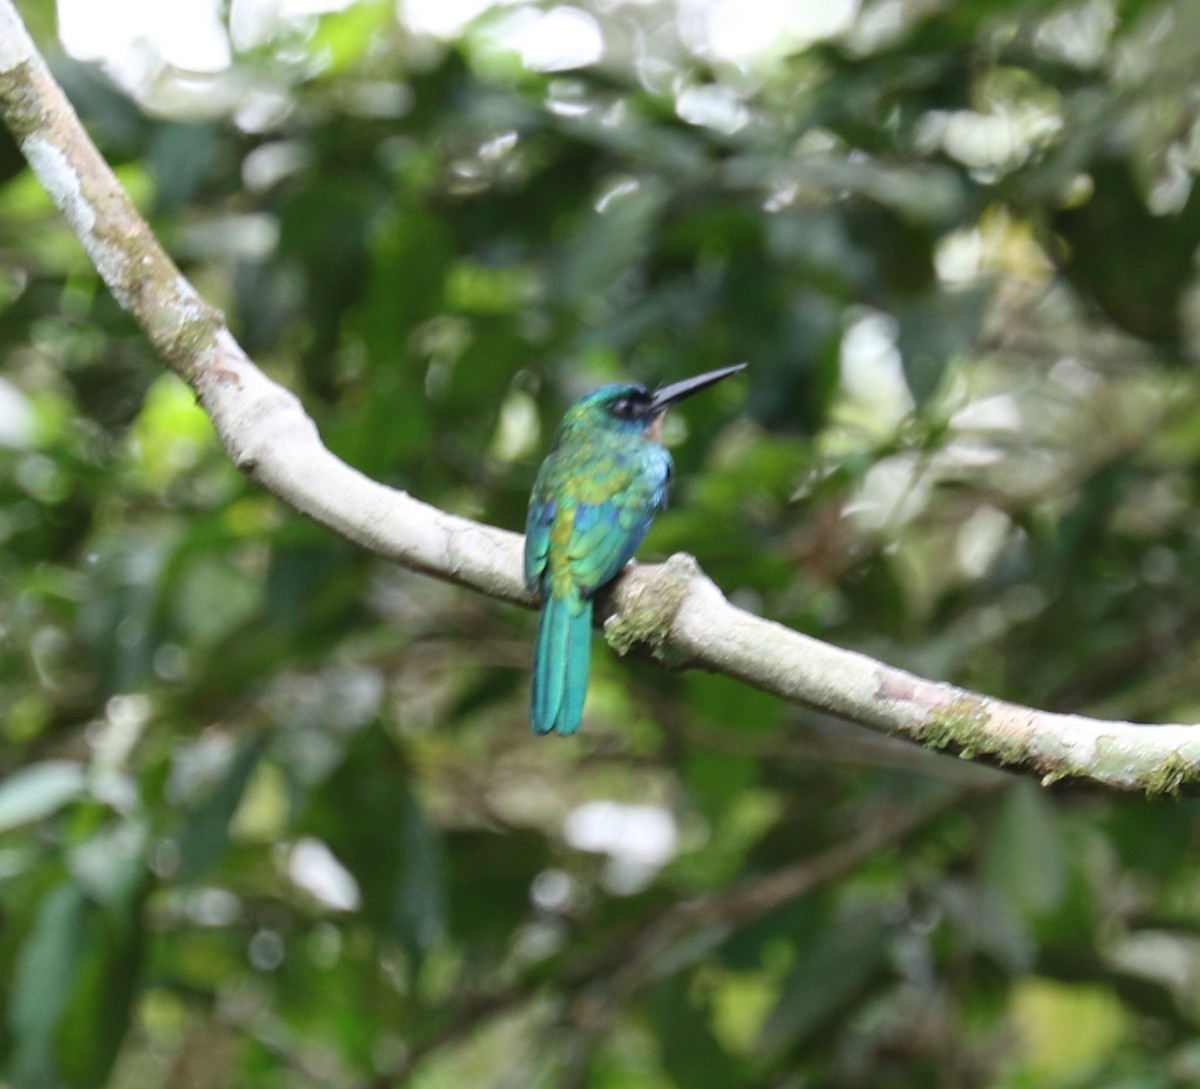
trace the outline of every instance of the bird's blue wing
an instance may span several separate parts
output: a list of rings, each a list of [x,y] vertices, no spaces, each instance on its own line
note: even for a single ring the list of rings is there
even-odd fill
[[[576,509],[568,553],[568,561],[573,579],[584,595],[589,595],[615,577],[633,556],[645,537],[661,502],[647,489],[645,495],[625,496],[621,504],[611,501],[596,505],[581,503]]]
[[[550,528],[556,512],[556,501],[551,497],[541,493],[536,486],[529,505],[525,533],[524,562],[524,576],[527,587],[532,591],[537,590],[547,565],[550,542]]]

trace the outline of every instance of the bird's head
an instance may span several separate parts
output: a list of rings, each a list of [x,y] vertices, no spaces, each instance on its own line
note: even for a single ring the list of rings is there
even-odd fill
[[[653,441],[660,441],[663,417],[671,405],[745,368],[746,364],[742,363],[669,384],[652,391],[637,383],[620,383],[607,385],[591,392],[573,405],[563,421],[564,429],[600,429],[611,432],[643,435]]]

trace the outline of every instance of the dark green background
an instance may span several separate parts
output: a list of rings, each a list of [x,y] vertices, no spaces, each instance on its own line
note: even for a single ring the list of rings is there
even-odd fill
[[[727,680],[618,660],[598,640],[587,722],[576,740],[533,739],[525,718],[532,615],[389,567],[283,508],[232,469],[198,408],[112,301],[9,142],[0,149],[0,394],[0,642],[0,1059],[13,1086],[591,1086],[620,1089],[1045,1086],[1156,1089],[1200,1080],[1200,810],[1193,800],[1144,800],[1008,777],[784,705]],[[1200,8],[1195,2],[867,4],[848,34],[739,68],[688,49],[671,4],[594,5],[611,52],[601,66],[537,74],[488,43],[499,11],[447,44],[409,37],[389,4],[368,0],[235,61],[243,89],[280,88],[291,107],[268,131],[242,132],[227,111],[197,120],[131,98],[55,52],[49,5],[21,3],[82,117],[170,251],[264,369],[298,393],[332,450],[366,473],[448,510],[517,530],[538,461],[567,402],[615,376],[664,381],[745,359],[751,370],[680,409],[669,435],[678,468],[674,498],[641,555],[691,551],[732,600],[817,637],[1023,704],[1145,721],[1189,721],[1200,710],[1200,434],[1195,257],[1200,235]],[[636,865],[637,834],[603,854],[573,847],[564,822],[599,800],[671,814],[679,847],[665,865]],[[698,87],[731,94],[747,114],[733,133],[683,122],[671,96]],[[321,843],[353,879],[357,895],[313,895],[292,878]]]

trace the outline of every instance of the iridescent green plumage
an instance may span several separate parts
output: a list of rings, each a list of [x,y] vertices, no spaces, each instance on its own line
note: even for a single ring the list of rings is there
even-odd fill
[[[543,602],[534,655],[530,721],[535,733],[573,734],[579,727],[588,684],[593,594],[618,574],[641,544],[655,515],[665,505],[672,465],[669,453],[657,442],[661,419],[669,405],[743,368],[739,365],[680,382],[651,393],[639,385],[612,385],[596,390],[571,407],[557,430],[551,451],[540,469],[532,492],[526,526],[525,577],[531,589],[539,592]]]

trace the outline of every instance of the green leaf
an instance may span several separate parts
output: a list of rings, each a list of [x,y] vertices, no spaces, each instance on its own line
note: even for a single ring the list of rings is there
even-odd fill
[[[145,878],[143,859],[147,836],[145,827],[136,821],[126,820],[102,830],[73,851],[70,857],[71,873],[93,900],[104,908],[115,922],[122,923],[128,918],[132,905],[142,894]]]
[[[8,1020],[13,1042],[11,1072],[13,1083],[26,1089],[54,1089],[59,1083],[54,1056],[55,1033],[68,1003],[77,973],[88,949],[88,903],[82,887],[71,879],[59,884],[41,903],[32,931],[22,947],[17,963]]]
[[[990,293],[979,287],[952,292],[938,291],[926,292],[896,308],[898,323],[898,345],[909,387],[918,405],[926,403],[939,388],[947,365],[968,353],[976,343]]]
[[[86,955],[80,959],[70,999],[56,1035],[55,1050],[57,1064],[65,1081],[74,1089],[96,1089],[106,1083],[128,1030],[139,986],[143,946],[141,903],[145,887],[142,871],[130,871],[119,913],[90,904],[86,922]]]
[[[446,901],[445,882],[437,839],[409,783],[401,755],[377,724],[360,732],[347,748],[343,762],[314,795],[302,828],[324,841],[353,875],[362,895],[362,914],[377,930],[398,940],[413,956],[420,957],[440,941],[446,930]]]
[[[885,967],[889,934],[877,910],[864,909],[848,913],[814,935],[811,947],[798,949],[796,964],[785,981],[779,1000],[765,1020],[757,1042],[757,1050],[765,1057],[776,1058],[786,1051],[802,1044],[837,1017],[861,995],[875,975]]]
[[[407,789],[403,793],[403,859],[397,892],[398,923],[402,937],[412,953],[418,956],[430,951],[444,936],[446,925],[446,907],[441,862],[436,836],[414,794]]]
[[[985,880],[990,890],[1026,916],[1041,916],[1060,906],[1067,888],[1065,857],[1054,804],[1046,792],[1032,782],[1015,782],[1004,794],[992,832],[985,864]]]
[[[220,858],[228,847],[230,823],[237,809],[252,774],[269,743],[269,735],[260,733],[244,742],[234,756],[222,780],[210,794],[190,810],[185,819],[178,841],[181,862],[179,876],[181,881],[195,881],[204,875]]]
[[[86,774],[84,765],[75,761],[51,760],[29,765],[8,777],[0,786],[0,832],[42,819],[50,815],[81,795],[85,789]]]
[[[554,289],[562,292],[565,300],[577,306],[595,306],[598,298],[611,288],[620,276],[627,273],[649,246],[654,220],[659,215],[667,195],[656,179],[626,179],[613,186],[601,198],[608,196],[604,211],[588,216],[566,254],[561,274],[554,282]]]
[[[322,74],[328,78],[346,70],[351,70],[365,52],[378,42],[380,35],[387,33],[394,18],[392,5],[381,0],[364,0],[341,11],[336,11],[322,17],[318,28],[311,41],[311,46],[323,54]]]
[[[56,1069],[71,1089],[95,1089],[105,1083],[126,1035],[138,990],[143,947],[142,904],[149,884],[142,857],[145,840],[144,828],[128,820],[104,829],[74,851],[71,862],[79,887],[87,896],[84,913],[77,921],[81,932],[81,948],[71,980],[70,992],[55,1031],[54,1052]]]
[[[650,1008],[655,1026],[655,1033],[666,1070],[678,1086],[690,1089],[724,1089],[739,1084],[739,1066],[713,1035],[709,1012],[699,1008],[689,995],[686,981],[678,976],[656,987],[650,999]]]

